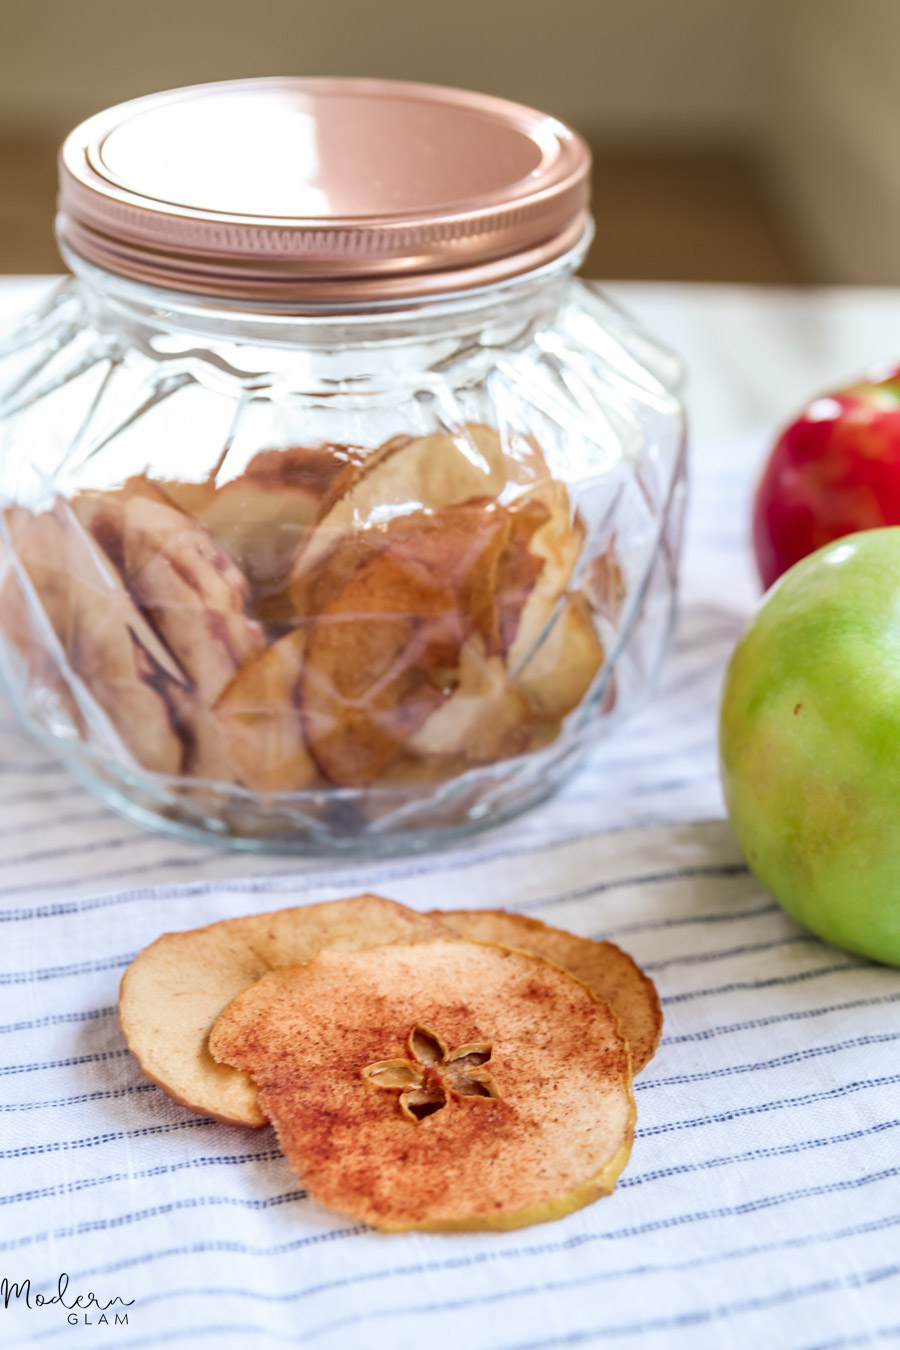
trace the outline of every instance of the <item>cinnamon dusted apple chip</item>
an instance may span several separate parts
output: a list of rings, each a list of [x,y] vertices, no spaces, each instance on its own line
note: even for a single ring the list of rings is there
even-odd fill
[[[654,1055],[662,1029],[662,1011],[655,986],[628,954],[612,943],[593,941],[550,926],[530,917],[501,910],[440,911],[439,918],[461,936],[476,941],[502,944],[538,954],[569,971],[588,986],[598,999],[608,1002],[619,1017],[623,1034],[631,1046],[633,1071],[636,1075]]]
[[[556,1218],[611,1192],[629,1156],[635,1115],[628,1052],[612,1010],[570,974],[536,956],[457,939],[382,948],[352,954],[324,951],[306,965],[272,971],[237,997],[216,1021],[208,1043],[215,1060],[251,1075],[289,1161],[316,1200],[384,1230],[507,1229]]]
[[[307,962],[325,947],[349,952],[396,942],[416,943],[447,932],[439,919],[414,912],[397,903],[375,895],[361,896],[227,920],[182,933],[166,933],[140,953],[123,975],[119,1001],[119,1020],[123,1035],[145,1074],[180,1104],[236,1125],[261,1126],[267,1122],[248,1074],[220,1065],[210,1055],[207,1044],[210,1028],[229,1001],[273,967]]]

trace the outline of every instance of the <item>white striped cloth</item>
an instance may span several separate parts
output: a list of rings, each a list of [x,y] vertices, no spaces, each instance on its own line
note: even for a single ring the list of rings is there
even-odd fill
[[[346,1350],[425,1344],[432,1350],[528,1350],[611,1344],[688,1349],[834,1350],[900,1340],[900,974],[825,946],[788,920],[746,871],[722,817],[715,753],[715,712],[723,664],[756,594],[744,537],[747,485],[761,442],[747,437],[697,454],[680,623],[657,698],[555,798],[527,817],[446,853],[373,864],[251,860],[139,832],[95,804],[5,719],[0,734],[0,1277],[31,1282],[31,1308],[15,1295],[0,1313],[0,1344],[241,1347],[287,1344]],[[667,1021],[659,1054],[636,1083],[639,1120],[632,1159],[613,1196],[556,1223],[508,1234],[382,1236],[311,1203],[267,1132],[239,1131],[186,1112],[143,1079],[116,1029],[115,1004],[120,973],[135,952],[165,929],[373,888],[416,907],[504,905],[625,946],[659,983]],[[52,1295],[65,1271],[67,1295],[124,1300],[107,1311],[34,1306],[37,1293]]]

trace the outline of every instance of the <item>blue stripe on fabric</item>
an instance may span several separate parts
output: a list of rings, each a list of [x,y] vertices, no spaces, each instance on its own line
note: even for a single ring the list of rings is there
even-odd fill
[[[182,1121],[150,1126],[144,1126],[133,1130],[108,1132],[73,1140],[52,1141],[42,1144],[24,1145],[19,1147],[0,1150],[0,1158],[29,1157],[89,1148],[125,1139],[130,1139],[167,1134],[185,1130],[215,1127],[222,1124],[209,1117],[191,1117]]]
[[[618,1233],[580,1233],[565,1239],[527,1247],[499,1249],[484,1248],[476,1254],[444,1257],[438,1260],[418,1262],[324,1280],[284,1294],[272,1294],[230,1286],[226,1289],[161,1291],[150,1298],[149,1302],[201,1293],[233,1293],[237,1296],[268,1302],[290,1302],[358,1285],[480,1267],[486,1264],[565,1254],[596,1243],[618,1240]],[[681,1261],[661,1263],[644,1263],[628,1268],[595,1270],[592,1277],[599,1282],[664,1273],[686,1271],[724,1262],[746,1260],[777,1251],[799,1250],[887,1231],[900,1226],[899,1213],[824,1233],[820,1230],[722,1252],[706,1253]],[[128,1258],[114,1264],[75,1271],[73,1279],[82,1280],[116,1273],[148,1260],[198,1251],[195,1247]],[[259,1254],[274,1255],[276,1249],[262,1249]]]
[[[692,952],[655,961],[641,963],[645,973],[655,973],[676,966],[706,964],[738,956],[752,955],[795,945],[821,945],[821,939],[808,932],[803,932],[763,942],[746,943],[731,947],[702,952]]]
[[[117,1007],[110,1005],[101,1008],[49,1015],[36,1019],[0,1025],[0,1034],[14,1033],[26,1030],[40,1029],[55,1025],[92,1021],[117,1015]]]
[[[138,953],[132,952],[118,956],[61,966],[40,968],[22,971],[0,972],[0,986],[28,983],[95,973],[129,964]],[[722,949],[699,956],[690,955],[655,963],[644,963],[643,970],[652,972],[669,965],[699,961],[712,961],[740,954],[748,954],[799,943],[820,945],[820,939],[805,933],[763,943],[747,944],[733,948]],[[676,1001],[699,996],[703,993],[713,991],[692,991],[687,994],[669,996],[669,1001]],[[861,958],[855,964],[860,967],[869,964]],[[593,887],[593,893],[598,893],[606,887]],[[791,978],[802,978],[808,973],[804,972]],[[637,879],[627,885],[639,884]],[[541,907],[551,902],[544,901]]]
[[[900,1165],[860,1177],[845,1179],[757,1198],[740,1204],[678,1214],[593,1235],[585,1235],[559,1247],[545,1247],[522,1251],[522,1255],[532,1255],[551,1250],[564,1250],[592,1240],[617,1241],[713,1220],[740,1217],[748,1214],[777,1208],[784,1204],[825,1195],[857,1190],[900,1175]],[[70,1274],[73,1279],[111,1274],[131,1266],[147,1264],[154,1260],[216,1252],[253,1256],[271,1257],[297,1251],[316,1242],[354,1236],[371,1230],[360,1224],[354,1228],[332,1230],[326,1233],[302,1237],[267,1247],[253,1246],[239,1241],[219,1240],[197,1242],[179,1247],[144,1253],[116,1262]]]
[[[55,831],[64,826],[100,820],[109,819],[109,809],[101,808],[88,812],[81,812],[54,817],[52,824]],[[0,838],[12,836],[17,837],[38,830],[47,830],[47,820],[41,817],[34,820],[23,822],[14,822],[0,829]]]
[[[747,990],[754,990],[795,984],[837,973],[863,969],[870,964],[863,959],[846,959],[842,964],[833,964],[791,974],[750,981],[736,981],[721,985],[664,996],[660,1000],[663,1005],[683,1003],[698,998]]]
[[[0,796],[0,806],[43,803],[71,798],[84,799],[84,790],[67,778],[67,785],[57,789],[37,791],[27,793],[23,792]]]
[[[179,868],[201,868],[223,860],[222,848],[207,853],[187,855],[183,854],[165,858],[159,858],[139,866],[128,865],[94,874],[85,878],[84,882],[94,884],[98,882],[114,880],[121,877],[130,877],[160,870]],[[58,891],[61,883],[58,877],[39,881],[18,883],[5,887],[0,887],[0,897],[33,894],[43,891]],[[139,835],[136,830],[131,842],[146,843],[151,840],[158,845],[158,840],[153,834]],[[178,893],[178,886],[169,888]],[[82,912],[77,905],[75,912]],[[97,907],[88,904],[87,908]],[[114,898],[110,903],[117,903]]]
[[[545,1296],[593,1284],[594,1274],[574,1279],[536,1283],[514,1290],[500,1290],[442,1301],[416,1305],[401,1304],[396,1307],[368,1311],[306,1329],[304,1339],[308,1341],[366,1322],[410,1315],[432,1316],[505,1302],[513,1298]],[[838,1276],[774,1294],[738,1301],[715,1310],[697,1310],[647,1322],[626,1324],[628,1334],[642,1334],[647,1331],[723,1318],[739,1313],[745,1313],[844,1288],[846,1276]],[[900,1274],[900,1265],[853,1274],[850,1287],[863,1287]],[[603,1328],[600,1334],[605,1338],[619,1335],[620,1327]],[[567,1343],[564,1337],[559,1343]]]
[[[133,827],[125,834],[117,835],[107,839],[91,841],[83,844],[69,845],[53,849],[45,849],[5,857],[2,862],[5,869],[37,862],[58,861],[65,858],[82,857],[107,851],[112,851],[129,846],[135,848],[149,844],[159,845],[155,835],[139,833]],[[20,888],[14,885],[0,890],[0,894],[13,894]]]
[[[121,955],[66,965],[38,968],[29,970],[0,972],[0,987],[96,973],[130,964],[138,953],[130,952]],[[699,956],[690,955],[656,963],[643,963],[644,971],[655,971],[665,966],[696,961],[711,961],[745,953],[751,953],[799,943],[819,944],[820,940],[809,934],[802,934],[757,944],[746,944],[739,947],[719,950]],[[699,996],[706,991],[692,991],[687,994],[669,996],[669,1001],[676,1001]],[[854,964],[861,966],[868,964],[861,958]],[[593,888],[593,893],[598,893],[606,887]],[[792,978],[801,978],[808,973],[804,972]],[[554,902],[542,902],[542,906]]]
[[[263,877],[145,886],[120,893],[30,908],[0,910],[0,922],[23,921],[75,913],[151,899],[190,898],[214,893],[231,894],[265,894],[287,890],[300,894],[319,889],[364,888],[395,880],[468,870],[484,864],[546,852],[631,830],[584,830],[542,839],[517,836],[512,843],[472,851],[464,856],[446,853],[430,859],[419,858],[394,864],[378,864],[351,872],[337,872],[326,883],[319,873],[297,876],[296,864]],[[662,880],[689,879],[696,876],[737,875],[748,871],[743,863],[723,863],[684,868],[587,888],[586,894]],[[201,865],[222,860],[221,849],[206,853],[163,859],[139,867],[125,868],[86,879],[92,882],[169,867]],[[1,888],[0,894],[24,894],[43,889],[57,889],[58,880]]]
[[[810,1347],[804,1347],[804,1350],[849,1350],[849,1347],[871,1344],[872,1336],[882,1339],[900,1338],[900,1324],[894,1327],[879,1329],[848,1338],[844,1337]]]
[[[114,1100],[138,1093],[157,1093],[161,1091],[156,1084],[142,1081],[135,1084],[115,1089],[108,1089],[47,1100],[9,1103],[0,1103],[0,1113],[16,1112],[32,1110],[68,1107],[91,1101]]]
[[[731,1155],[720,1156],[654,1170],[632,1176],[627,1174],[617,1182],[617,1190],[689,1172],[702,1171],[726,1165],[794,1154],[869,1137],[900,1127],[900,1120],[888,1120],[860,1129],[826,1137],[812,1138],[783,1145],[758,1148]],[[66,1194],[116,1181],[152,1178],[192,1168],[217,1164],[241,1165],[255,1161],[266,1161],[283,1157],[279,1150],[271,1149],[262,1152],[200,1158],[174,1164],[165,1164],[135,1172],[121,1172],[100,1178],[90,1177],[25,1192],[0,1196],[0,1206],[58,1194]],[[147,1090],[154,1085],[143,1085]]]
[[[686,866],[673,870],[644,873],[603,882],[597,882],[556,895],[525,902],[516,906],[516,912],[528,912],[579,901],[612,891],[632,889],[649,885],[695,879],[748,875],[748,869],[744,863],[723,863],[706,865]]]
[[[7,760],[2,766],[3,775],[14,775],[18,774],[24,776],[50,774],[64,774],[65,770],[59,762],[51,759],[30,762],[18,762],[14,763]]]
[[[0,1205],[18,1203],[60,1195],[76,1193],[119,1181],[133,1181],[163,1176],[186,1170],[200,1169],[215,1166],[238,1166],[253,1162],[277,1161],[284,1162],[284,1156],[278,1148],[273,1148],[263,1151],[234,1155],[202,1156],[177,1163],[159,1165],[137,1171],[124,1171],[100,1177],[88,1177],[0,1197]]]
[[[614,772],[626,773],[637,768],[659,765],[660,760],[659,748],[649,748],[645,753],[637,754],[626,749],[621,755],[611,753],[614,742],[608,742],[602,754],[598,754],[596,762],[587,764],[578,774],[579,780],[608,782]],[[704,710],[699,717],[680,723],[678,729],[682,734],[687,730],[693,732],[695,725],[704,724],[703,736],[695,736],[686,744],[678,744],[675,740],[667,751],[667,757],[683,756],[692,760],[698,758],[704,751],[713,747],[715,742],[714,733],[708,725],[708,715]]]
[[[676,1164],[635,1175],[626,1174],[618,1179],[616,1186],[619,1190],[678,1175],[713,1169],[722,1166],[796,1154],[866,1138],[900,1128],[900,1119],[892,1119],[859,1129],[825,1137],[811,1138],[782,1145],[761,1147],[730,1155],[726,1155],[680,1164]]]
[[[900,1083],[900,1073],[893,1075],[859,1080],[799,1096],[772,1100],[762,1103],[748,1105],[685,1120],[663,1122],[655,1126],[639,1127],[635,1130],[635,1137],[647,1137],[729,1121],[747,1116],[783,1109],[793,1110],[818,1102],[835,1100],[872,1088]]]
[[[125,1057],[131,1053],[127,1048],[118,1048],[113,1050],[95,1052],[79,1056],[55,1060],[0,1066],[0,1076],[5,1076],[75,1066],[90,1063],[98,1063]]]
[[[583,1344],[591,1340],[650,1335],[657,1332],[707,1324],[795,1302],[801,1299],[848,1289],[863,1289],[874,1283],[900,1276],[900,1265],[864,1272],[849,1272],[833,1278],[779,1291],[773,1294],[740,1300],[710,1308],[692,1310],[666,1317],[599,1327],[526,1342],[507,1343],[502,1350],[553,1350],[557,1347]]]
[[[811,1009],[795,1010],[740,1022],[721,1025],[692,1032],[663,1037],[660,1044],[665,1045],[707,1040],[723,1035],[761,1028],[780,1023],[808,1019],[833,1013],[854,1010],[859,1008],[900,1002],[900,992],[867,998],[851,1000],[844,1003],[831,1004]]]
[[[190,1197],[138,1211],[134,1211],[108,1218],[89,1220],[63,1228],[32,1234],[28,1234],[0,1244],[0,1251],[5,1252],[18,1250],[44,1242],[85,1235],[89,1233],[114,1230],[153,1218],[190,1210],[224,1207],[252,1211],[261,1211],[307,1199],[306,1190],[294,1190],[279,1195],[257,1199],[211,1196]]]
[[[635,1090],[649,1090],[662,1086],[669,1086],[721,1078],[739,1074],[763,1072],[867,1045],[888,1043],[900,1040],[900,1031],[855,1037],[823,1046],[815,1046],[787,1053],[769,1060],[725,1066],[693,1073],[643,1079],[633,1085]]]
[[[748,910],[740,910],[730,909],[707,914],[692,914],[684,916],[674,916],[619,925],[591,934],[594,940],[676,928],[707,924],[728,923],[765,916],[777,915],[785,918],[784,911],[774,901]]]
[[[668,1316],[571,1332],[541,1340],[508,1344],[503,1350],[550,1350],[554,1347],[583,1344],[591,1340],[650,1334],[660,1331],[701,1325],[756,1312],[847,1288],[862,1289],[900,1275],[900,1266],[889,1266],[861,1272],[853,1272],[778,1291],[772,1294],[739,1300],[709,1308],[691,1310]],[[232,1334],[262,1336],[279,1342],[303,1344],[365,1322],[409,1315],[433,1316],[475,1306],[484,1306],[528,1295],[543,1296],[592,1283],[593,1276],[567,1281],[552,1281],[515,1290],[504,1290],[445,1301],[373,1310],[328,1322],[314,1328],[304,1328],[296,1334],[286,1334],[260,1324],[222,1322],[186,1329],[191,1337]],[[133,1346],[152,1346],[172,1339],[170,1330],[128,1343]],[[881,1339],[898,1334],[899,1329],[887,1328],[876,1333]],[[185,1335],[185,1329],[178,1329],[179,1338]]]
[[[619,802],[659,795],[668,795],[694,788],[703,783],[719,782],[719,773],[717,769],[708,769],[698,764],[692,772],[675,778],[659,779],[648,782],[642,781],[630,784],[619,782],[615,784],[606,785],[598,791],[596,787],[588,791],[580,792],[577,785],[564,792],[564,800],[573,805],[601,805],[604,797],[612,797]]]
[[[225,1254],[260,1255],[265,1256],[296,1251],[322,1244],[351,1238],[373,1232],[367,1225],[359,1224],[313,1234],[309,1234],[271,1248],[252,1248],[246,1244],[235,1241],[218,1240],[192,1243],[186,1245],[128,1257],[88,1271],[68,1272],[73,1280],[100,1274],[114,1273],[138,1265],[143,1265],[155,1260],[194,1255],[210,1252]],[[40,1287],[51,1287],[47,1284]]]
[[[214,1336],[219,1338],[226,1334],[243,1336],[265,1334],[269,1339],[288,1344],[302,1344],[305,1338],[302,1332],[295,1334],[284,1334],[259,1327],[254,1324],[224,1323],[213,1323],[203,1326],[178,1328],[177,1333],[170,1331],[136,1339],[129,1339],[127,1345],[133,1350],[143,1350],[147,1347],[164,1343],[173,1343],[173,1336],[177,1335],[178,1341]],[[70,1328],[59,1328],[53,1330],[40,1332],[28,1338],[27,1343],[51,1339],[63,1333]]]
[[[23,971],[12,971],[0,972],[0,987],[42,982],[55,979],[97,973],[126,966],[136,957],[136,951],[102,959],[53,967],[49,967]]]

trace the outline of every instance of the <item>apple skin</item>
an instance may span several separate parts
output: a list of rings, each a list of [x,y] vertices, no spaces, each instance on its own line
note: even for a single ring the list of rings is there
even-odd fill
[[[760,575],[765,589],[797,561],[831,541],[857,531],[900,524],[900,373],[890,370],[883,379],[874,376],[837,393],[815,399],[779,437],[766,464],[756,492],[753,511],[753,543]]]
[[[725,677],[719,727],[721,773],[728,814],[748,865],[779,903],[797,920],[829,942],[884,963],[900,966],[900,527],[858,533],[826,546],[791,569],[768,595],[736,647]]]

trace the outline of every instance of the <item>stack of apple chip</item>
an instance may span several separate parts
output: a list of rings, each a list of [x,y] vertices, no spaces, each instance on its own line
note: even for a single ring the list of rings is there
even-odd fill
[[[382,1230],[512,1228],[561,1216],[610,1192],[630,1153],[635,1117],[631,1080],[655,1052],[663,1022],[655,987],[626,953],[610,943],[592,941],[502,910],[418,913],[377,895],[362,896],[229,920],[186,932],[165,934],[141,952],[123,976],[118,1010],[123,1035],[145,1074],[182,1105],[236,1126],[274,1125],[282,1150],[313,1198]]]
[[[225,484],[175,482],[139,475],[110,491],[86,490],[38,514],[19,506],[6,512],[7,533],[17,564],[0,591],[0,624],[25,657],[30,681],[52,687],[83,736],[92,699],[126,755],[152,771],[234,784],[265,796],[334,786],[368,792],[373,785],[434,782],[547,745],[593,685],[605,657],[595,621],[597,558],[584,570],[585,584],[573,584],[585,531],[563,484],[552,478],[538,446],[521,436],[514,449],[490,428],[469,424],[453,434],[398,436],[369,454],[338,446],[262,451]],[[618,575],[614,559],[605,558],[600,573]]]

